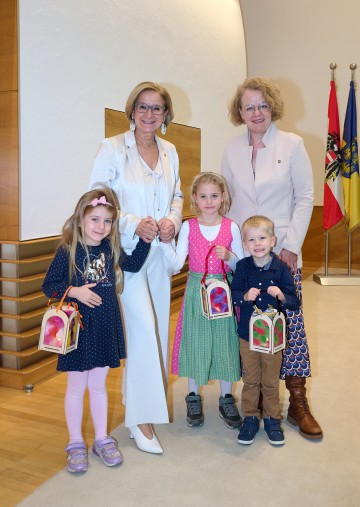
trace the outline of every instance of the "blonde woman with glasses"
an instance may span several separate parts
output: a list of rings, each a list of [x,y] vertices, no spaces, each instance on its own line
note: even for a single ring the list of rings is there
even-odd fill
[[[174,145],[156,135],[159,129],[163,135],[174,116],[171,98],[167,90],[161,85],[151,82],[141,82],[131,92],[126,103],[125,112],[130,124],[130,131],[105,139],[102,143],[96,156],[90,181],[90,189],[105,184],[115,191],[121,204],[119,225],[122,245],[125,250],[131,252],[140,238],[151,244],[149,256],[139,273],[124,274],[124,290],[120,298],[126,330],[127,357],[123,381],[123,401],[125,405],[125,424],[139,449],[146,452],[158,454],[164,452],[152,426],[169,422],[166,395],[171,280],[160,244],[172,242],[182,223],[183,198],[180,186],[178,154]]]
[[[288,266],[293,276],[298,295],[301,302],[301,270],[302,264],[301,249],[308,229],[313,207],[313,178],[311,164],[302,139],[297,135],[279,130],[275,122],[283,117],[284,105],[278,86],[270,79],[259,77],[247,79],[238,87],[229,106],[229,119],[235,126],[246,125],[247,131],[229,142],[224,151],[222,163],[222,174],[228,183],[232,198],[232,204],[228,216],[241,226],[247,218],[253,215],[264,215],[270,218],[274,224],[277,241],[274,251]],[[299,427],[301,435],[306,438],[318,440],[323,436],[321,428],[311,413],[306,396],[306,378],[311,376],[309,353],[304,324],[302,308],[295,312],[287,312],[288,344],[284,353],[281,374],[290,393],[290,404],[288,410],[288,422]]]

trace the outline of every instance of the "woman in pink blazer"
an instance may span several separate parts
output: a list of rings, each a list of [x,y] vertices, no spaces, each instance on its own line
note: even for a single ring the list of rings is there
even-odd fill
[[[311,164],[302,139],[297,135],[278,130],[275,121],[283,117],[284,107],[278,86],[267,78],[250,78],[238,87],[229,107],[229,117],[234,126],[246,124],[247,131],[229,142],[224,151],[222,163],[222,173],[231,189],[232,205],[228,216],[241,226],[248,217],[254,215],[265,215],[274,222],[277,241],[274,251],[290,268],[297,288],[298,295],[301,300],[301,249],[310,221],[313,205],[313,178]],[[287,388],[290,392],[288,415],[288,421],[293,424],[299,426],[300,433],[306,438],[321,439],[323,435],[321,428],[310,412],[305,389],[306,378],[311,375],[308,347],[301,308],[298,312],[287,312],[288,345],[284,355],[280,378],[285,378]]]

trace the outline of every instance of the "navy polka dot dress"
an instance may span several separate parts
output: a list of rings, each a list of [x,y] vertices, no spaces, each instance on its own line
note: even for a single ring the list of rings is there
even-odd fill
[[[77,349],[65,355],[59,355],[58,360],[57,371],[84,371],[99,367],[108,366],[112,368],[120,367],[120,360],[126,356],[124,336],[118,299],[115,289],[115,277],[111,255],[111,247],[108,239],[104,239],[99,246],[88,246],[90,257],[90,265],[86,271],[87,259],[84,248],[78,243],[76,254],[76,271],[70,284],[68,275],[69,259],[68,252],[60,247],[57,251],[53,260],[47,272],[42,288],[46,296],[61,299],[68,286],[81,286],[87,283],[98,283],[91,290],[102,298],[102,304],[94,308],[90,308],[76,299],[66,297],[66,301],[74,301],[78,304],[84,328],[80,329]],[[151,246],[140,239],[132,255],[127,255],[123,250],[120,264],[123,271],[137,272],[141,269]]]

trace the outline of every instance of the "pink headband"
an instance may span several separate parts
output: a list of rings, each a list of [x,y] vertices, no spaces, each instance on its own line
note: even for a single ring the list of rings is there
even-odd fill
[[[112,207],[113,207],[112,204],[106,201],[106,197],[105,196],[101,196],[103,197],[93,199],[90,203],[91,206],[95,207],[100,204],[104,205],[108,205]]]

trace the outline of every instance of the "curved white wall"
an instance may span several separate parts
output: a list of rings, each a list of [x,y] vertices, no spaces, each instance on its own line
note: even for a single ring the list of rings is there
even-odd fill
[[[355,75],[355,82],[360,79],[360,57],[359,53],[360,39],[359,21],[360,17],[360,3],[350,0],[339,2],[335,0],[304,0],[293,2],[286,0],[240,0],[244,26],[249,76],[259,75],[273,78],[281,87],[285,105],[285,117],[279,124],[280,128],[294,132],[303,137],[312,162],[315,184],[315,205],[323,205],[324,171],[327,131],[327,113],[331,73],[328,65],[334,61],[338,66],[335,75],[337,86],[341,131],[343,129],[351,75],[349,64],[354,61],[359,65]]]
[[[202,170],[218,170],[225,142],[239,132],[229,122],[227,116],[227,103],[237,84],[246,77],[246,56],[241,13],[238,0],[128,0],[62,0],[56,3],[45,0],[19,0],[20,40],[20,113],[21,240],[57,235],[81,194],[86,191],[93,159],[104,133],[104,107],[123,110],[130,90],[140,81],[149,80],[160,82],[169,89],[174,103],[176,122],[202,128]]]

